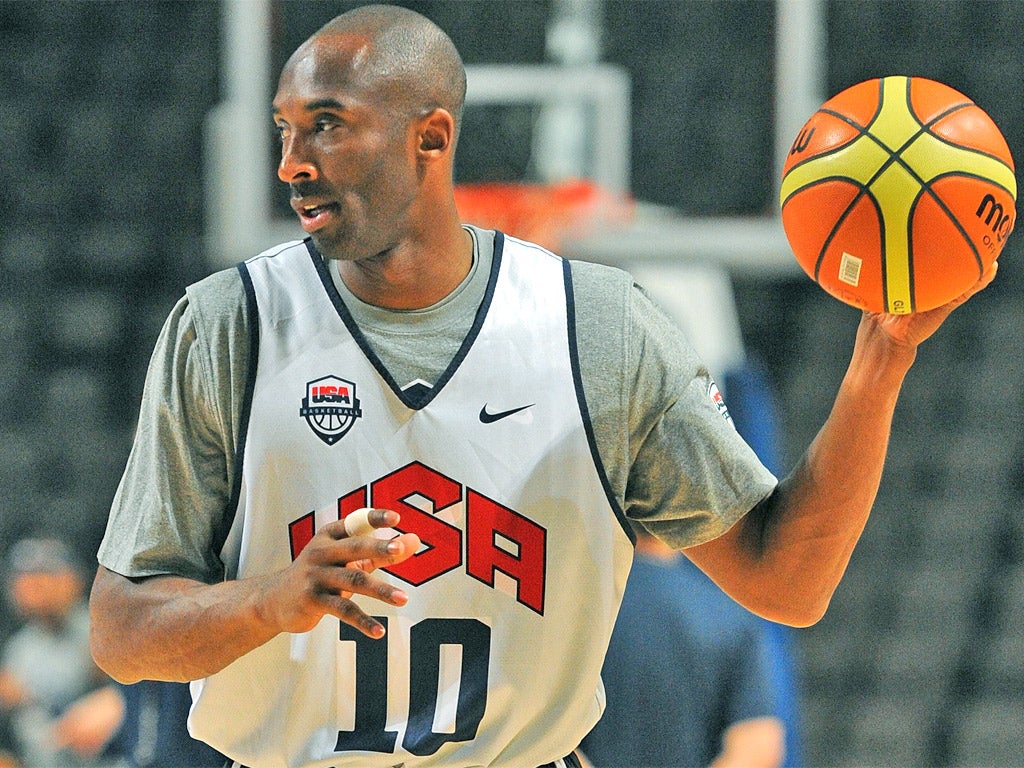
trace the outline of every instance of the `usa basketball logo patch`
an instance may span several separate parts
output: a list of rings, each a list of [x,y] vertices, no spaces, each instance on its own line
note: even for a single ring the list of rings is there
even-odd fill
[[[327,444],[332,445],[342,438],[362,415],[354,383],[335,376],[326,376],[307,383],[306,390],[299,413],[306,421],[313,433]]]
[[[709,380],[707,391],[708,396],[712,401],[718,411],[728,423],[734,424],[725,402],[724,397],[715,382]]]

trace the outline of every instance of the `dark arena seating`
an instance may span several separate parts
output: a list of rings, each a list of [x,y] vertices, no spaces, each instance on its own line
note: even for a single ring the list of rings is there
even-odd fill
[[[203,137],[206,114],[221,99],[221,2],[52,1],[0,3],[0,446],[0,542],[34,531],[58,533],[91,559],[129,450],[146,364],[163,319],[188,284],[222,265],[205,244]],[[804,764],[811,766],[1024,766],[1024,353],[1024,234],[1010,237],[997,281],[922,347],[898,408],[887,470],[873,516],[829,612],[817,626],[797,632]],[[693,216],[777,216],[772,148],[775,3],[766,1],[604,0],[603,60],[624,66],[632,81],[631,191],[637,199]],[[1024,3],[1006,0],[824,2],[826,49],[822,87],[830,94],[866,78],[907,73],[943,80],[969,95],[1000,124],[1019,163],[1024,161],[1024,62],[1020,45]],[[787,468],[821,423],[847,362],[859,313],[831,299],[793,268],[766,275],[732,269],[736,306],[747,350],[762,363],[779,407],[779,452]],[[545,28],[558,0],[435,1],[408,3],[449,30],[468,64],[545,62]],[[313,28],[353,3],[292,0],[275,4],[275,67]],[[493,155],[467,143],[460,174],[495,175]],[[0,640],[14,620],[0,604]],[[490,129],[476,116],[466,135]],[[501,162],[529,164],[527,155]]]

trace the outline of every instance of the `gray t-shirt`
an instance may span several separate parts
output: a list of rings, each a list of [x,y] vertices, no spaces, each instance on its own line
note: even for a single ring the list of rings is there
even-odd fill
[[[775,487],[776,481],[721,413],[713,397],[711,376],[679,329],[621,269],[583,262],[571,263],[581,379],[600,458],[616,501],[625,513],[676,549],[694,545],[720,535]],[[249,315],[239,272],[230,268],[190,286],[167,319],[150,362],[134,445],[113,504],[98,562],[111,570],[132,577],[172,573],[208,582],[221,580],[224,570],[214,546],[230,503],[250,351]],[[469,275],[449,296],[431,307],[413,311],[388,310],[362,303],[344,286],[333,263],[329,265],[340,295],[367,340],[400,387],[431,385],[444,371],[462,343],[484,295],[493,260],[494,232],[467,226],[474,239],[474,263]]]

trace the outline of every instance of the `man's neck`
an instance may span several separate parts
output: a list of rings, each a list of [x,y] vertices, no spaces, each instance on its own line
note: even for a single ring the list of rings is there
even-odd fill
[[[473,239],[467,231],[459,227],[457,234],[433,249],[434,255],[426,255],[421,251],[410,253],[397,249],[365,260],[336,262],[339,273],[347,288],[364,303],[388,309],[403,310],[423,309],[439,302],[456,289],[469,273],[473,258]]]

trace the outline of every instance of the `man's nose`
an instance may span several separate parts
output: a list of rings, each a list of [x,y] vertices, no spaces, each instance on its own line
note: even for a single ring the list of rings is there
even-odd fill
[[[316,164],[310,155],[308,149],[298,136],[292,135],[283,140],[281,152],[281,158],[278,169],[278,175],[280,180],[286,183],[290,183],[300,180],[310,180],[318,178],[318,172]]]

